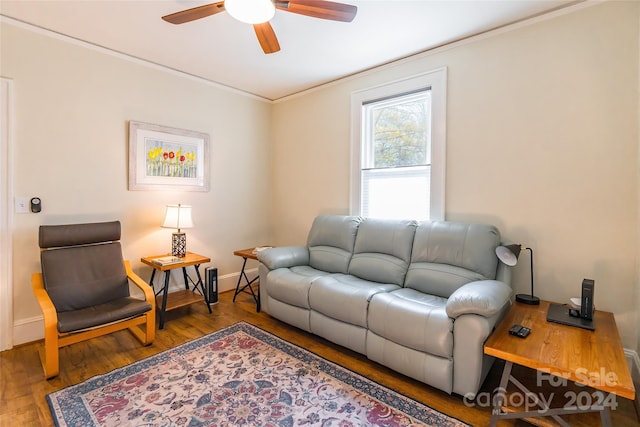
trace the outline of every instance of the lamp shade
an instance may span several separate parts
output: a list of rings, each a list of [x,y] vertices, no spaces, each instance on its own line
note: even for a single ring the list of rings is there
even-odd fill
[[[191,213],[192,211],[191,206],[178,204],[179,205],[168,205],[166,208],[166,212],[164,221],[161,227],[178,229],[179,230],[185,228],[192,228],[194,225],[192,219]]]
[[[521,244],[512,244],[510,245],[502,246],[498,246],[495,251],[497,256],[500,260],[500,261],[509,266],[515,266],[522,248]]]
[[[275,13],[275,6],[272,0],[225,0],[224,3],[225,10],[233,17],[239,21],[251,24],[259,24],[271,20]]]

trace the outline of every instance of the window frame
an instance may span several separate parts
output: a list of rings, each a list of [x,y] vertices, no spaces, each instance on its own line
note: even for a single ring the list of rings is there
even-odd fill
[[[431,89],[431,168],[430,205],[429,220],[445,220],[445,183],[446,149],[446,94],[447,72],[446,66],[431,71],[385,84],[353,92],[351,96],[351,156],[350,215],[361,215],[361,173],[363,161],[362,137],[365,132],[365,121],[363,115],[363,105],[375,101],[425,89]]]

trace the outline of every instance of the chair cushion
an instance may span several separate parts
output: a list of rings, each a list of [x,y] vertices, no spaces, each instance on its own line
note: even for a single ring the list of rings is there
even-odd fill
[[[110,301],[106,303],[72,311],[58,313],[58,330],[62,333],[70,332],[89,328],[126,319],[140,315],[152,309],[152,306],[148,302],[131,297],[127,297]]]
[[[119,221],[112,221],[110,222],[62,225],[44,225],[39,227],[39,244],[40,248],[47,248],[80,245],[121,240],[121,225]]]
[[[129,285],[123,263],[121,247],[119,241],[113,243],[45,250],[41,254],[42,269],[45,288],[58,312],[62,312],[81,309],[130,296]]]

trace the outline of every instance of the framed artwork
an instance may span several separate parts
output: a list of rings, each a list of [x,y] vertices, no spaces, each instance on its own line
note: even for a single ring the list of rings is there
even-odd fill
[[[194,191],[209,191],[209,134],[134,121],[129,121],[129,190],[171,190]]]

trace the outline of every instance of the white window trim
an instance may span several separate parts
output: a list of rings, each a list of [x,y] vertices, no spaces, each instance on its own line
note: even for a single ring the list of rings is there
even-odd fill
[[[351,160],[350,209],[351,215],[360,215],[361,175],[361,163],[362,159],[361,146],[361,138],[363,130],[362,121],[362,105],[367,102],[400,94],[424,88],[431,88],[431,107],[432,111],[431,144],[431,197],[430,220],[445,220],[445,172],[446,150],[446,95],[447,73],[446,66],[432,71],[382,85],[354,92],[351,96]]]

